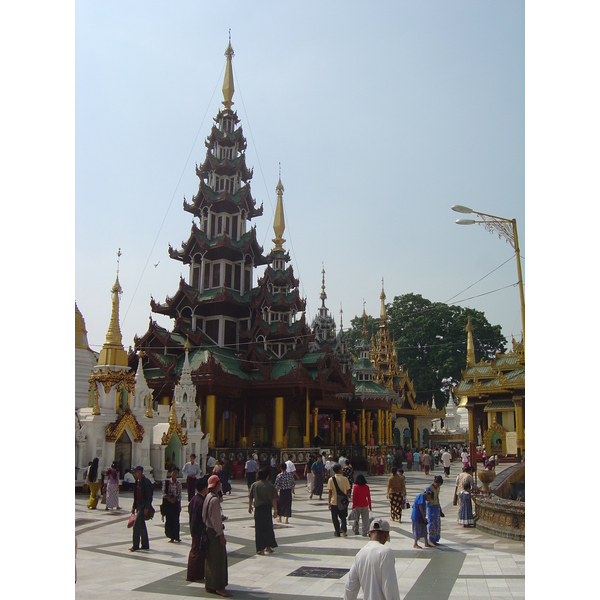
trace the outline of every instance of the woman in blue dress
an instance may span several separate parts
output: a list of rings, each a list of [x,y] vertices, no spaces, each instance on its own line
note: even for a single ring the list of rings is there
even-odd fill
[[[443,478],[440,476],[436,476],[432,484],[425,489],[431,493],[431,499],[427,502],[428,518],[428,532],[429,542],[434,545],[438,545],[441,535],[441,519],[444,515],[439,504],[439,492],[440,488],[443,483]]]
[[[458,523],[466,527],[474,526],[474,521],[472,507],[471,490],[471,486],[469,482],[465,482],[463,486],[463,490],[458,494],[461,502]]]

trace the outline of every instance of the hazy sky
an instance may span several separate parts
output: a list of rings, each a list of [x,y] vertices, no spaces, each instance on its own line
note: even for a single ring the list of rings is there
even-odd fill
[[[119,278],[122,287],[121,326],[125,348],[148,329],[150,295],[160,302],[177,290],[180,272],[188,278],[188,267],[168,258],[168,243],[178,249],[189,236],[192,216],[181,209],[184,195],[189,201],[199,188],[194,166],[205,160],[205,141],[222,101],[221,89],[229,28],[235,55],[233,62],[236,90],[233,98],[248,144],[246,163],[255,170],[251,188],[258,205],[264,203],[264,215],[253,221],[265,253],[270,252],[279,162],[284,187],[285,237],[302,295],[307,297],[307,321],[311,322],[320,303],[321,269],[324,263],[328,304],[339,326],[340,302],[346,329],[365,301],[367,314],[378,316],[382,277],[388,303],[397,295],[414,292],[434,301],[452,300],[485,312],[491,324],[500,324],[507,339],[522,334],[515,254],[508,243],[478,226],[458,227],[450,205],[465,204],[480,211],[517,219],[525,275],[525,3],[520,1],[394,2],[261,3],[235,2],[75,2],[75,299],[85,318],[90,346],[98,352],[105,338],[110,316],[110,290],[115,279],[117,249],[122,249]],[[161,324],[171,329],[170,320],[152,315]]]

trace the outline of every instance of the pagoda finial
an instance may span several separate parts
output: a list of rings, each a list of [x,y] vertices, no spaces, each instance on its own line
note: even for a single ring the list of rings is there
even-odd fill
[[[121,254],[120,247],[117,254],[117,274],[115,282],[111,290],[112,296],[112,303],[111,316],[105,342],[99,356],[98,365],[105,365],[128,366],[127,355],[122,344],[122,336],[119,323],[119,297],[122,292],[118,277],[119,264]]]
[[[468,322],[465,330],[468,334],[467,345],[467,367],[476,365],[474,348],[473,333],[473,327],[471,322],[470,315],[468,317]]]
[[[222,90],[224,99],[222,102],[226,109],[230,109],[233,104],[232,98],[235,90],[234,85],[232,66],[232,60],[234,53],[231,43],[231,31],[229,28],[229,43],[225,53],[227,60]]]
[[[367,336],[366,327],[366,322],[365,301],[363,298],[363,311],[362,316],[363,324],[362,339],[366,341]]]
[[[343,330],[343,313],[342,302],[340,302],[340,334]]]
[[[320,297],[322,301],[322,307],[325,307],[325,301],[327,297],[325,290],[325,276],[324,263],[322,263],[322,287]]]
[[[387,318],[385,303],[386,296],[384,290],[384,278],[382,278],[382,291],[380,296],[381,302],[380,320],[381,319],[380,327],[385,327],[385,325]]]
[[[282,251],[285,240],[282,236],[285,230],[285,223],[282,198],[284,190],[281,180],[281,176],[280,174],[278,183],[276,187],[277,197],[277,201],[273,225],[273,229],[276,237],[272,240],[275,245],[275,250]]]

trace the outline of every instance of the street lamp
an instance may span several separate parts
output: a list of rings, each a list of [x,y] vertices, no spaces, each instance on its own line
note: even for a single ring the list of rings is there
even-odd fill
[[[516,219],[509,219],[479,212],[465,206],[459,205],[455,205],[451,207],[453,211],[465,214],[473,214],[478,216],[482,220],[468,219],[460,219],[456,220],[456,224],[463,225],[481,224],[491,233],[497,232],[499,238],[504,238],[511,245],[515,252],[517,263],[518,280],[521,305],[522,329],[522,336],[523,350],[525,347],[525,305],[522,274],[521,267],[520,252],[518,240]]]

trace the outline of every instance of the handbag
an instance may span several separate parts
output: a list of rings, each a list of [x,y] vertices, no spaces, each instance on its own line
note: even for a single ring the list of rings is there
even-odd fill
[[[352,521],[356,521],[357,520],[357,516],[356,509],[352,509],[349,514],[348,516],[348,520]]]
[[[453,506],[457,506],[458,502],[458,498],[457,487],[456,485],[453,498]]]
[[[131,513],[127,524],[127,528],[132,528],[134,525],[136,517],[135,513]]]
[[[200,545],[202,552],[206,554],[208,550],[209,544],[209,538],[207,532],[207,530],[205,526],[203,526],[201,531],[200,538]]]
[[[153,519],[155,512],[155,511],[154,507],[150,506],[147,514],[144,514],[144,520],[149,520]]]
[[[349,500],[347,495],[343,493],[339,487],[335,475],[333,481],[337,491],[337,502],[336,504],[339,511],[342,512],[347,511],[347,509],[349,504]]]

